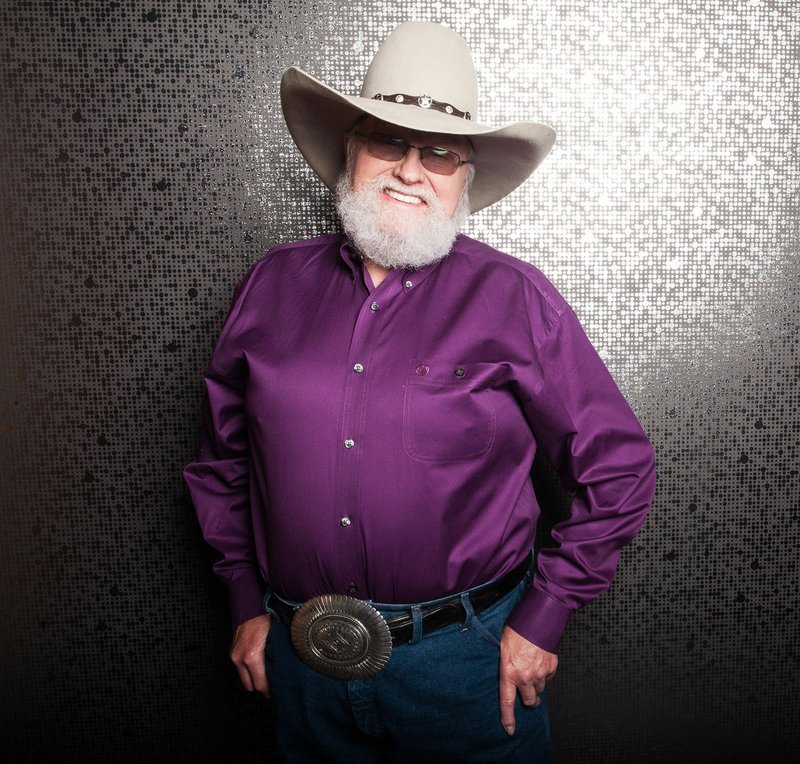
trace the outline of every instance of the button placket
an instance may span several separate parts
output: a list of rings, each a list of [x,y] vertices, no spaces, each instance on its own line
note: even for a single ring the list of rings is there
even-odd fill
[[[340,440],[334,503],[339,510],[334,517],[341,533],[337,535],[340,550],[337,577],[347,591],[351,586],[357,589],[363,584],[365,562],[359,540],[359,533],[354,531],[359,527],[359,496],[364,457],[365,415],[368,406],[369,374],[371,359],[387,316],[387,308],[403,293],[404,281],[399,275],[379,286],[377,293],[362,299],[352,331],[341,416]]]

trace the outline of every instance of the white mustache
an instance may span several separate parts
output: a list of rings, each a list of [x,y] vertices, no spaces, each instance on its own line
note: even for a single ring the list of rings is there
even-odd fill
[[[438,198],[429,189],[411,187],[393,178],[376,178],[371,183],[376,191],[381,192],[387,190],[391,190],[398,193],[418,198],[429,206],[434,206],[438,204]]]

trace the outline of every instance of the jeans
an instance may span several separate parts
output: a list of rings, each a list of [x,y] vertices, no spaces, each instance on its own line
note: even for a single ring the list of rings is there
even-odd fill
[[[525,591],[525,580],[510,593],[479,615],[474,614],[468,599],[461,598],[468,613],[464,622],[439,629],[411,643],[395,646],[388,664],[377,674],[365,680],[340,680],[327,677],[306,666],[297,656],[291,644],[288,627],[274,616],[266,650],[266,661],[273,702],[274,723],[279,749],[285,762],[340,762],[348,764],[368,764],[372,762],[404,762],[445,764],[467,762],[543,764],[550,761],[550,737],[545,693],[538,708],[524,707],[517,696],[515,734],[509,737],[501,726],[498,699],[499,639],[506,617]],[[397,613],[380,610],[387,619]]]

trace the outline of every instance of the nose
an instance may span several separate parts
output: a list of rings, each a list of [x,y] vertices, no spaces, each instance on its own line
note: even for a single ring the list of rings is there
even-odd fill
[[[421,153],[419,149],[411,146],[405,156],[397,161],[393,171],[394,175],[408,185],[419,182],[423,176],[423,167],[421,163]]]

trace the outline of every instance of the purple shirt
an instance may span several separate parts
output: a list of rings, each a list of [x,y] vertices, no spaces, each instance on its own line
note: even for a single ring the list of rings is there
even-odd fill
[[[529,475],[536,448],[542,449],[574,497],[569,518],[553,529],[556,546],[538,552],[532,587],[510,616],[507,625],[542,648],[555,652],[570,614],[610,586],[621,548],[641,527],[653,495],[655,478],[653,451],[638,422],[566,302],[536,268],[461,235],[445,260],[414,272],[392,271],[375,290],[341,234],[278,246],[253,266],[239,285],[206,374],[206,425],[199,455],[183,472],[206,540],[222,554],[214,569],[228,584],[235,624],[261,614],[266,586],[295,601],[326,593],[340,593],[384,603],[414,603],[442,597],[492,580],[515,568],[530,552],[540,512]]]

